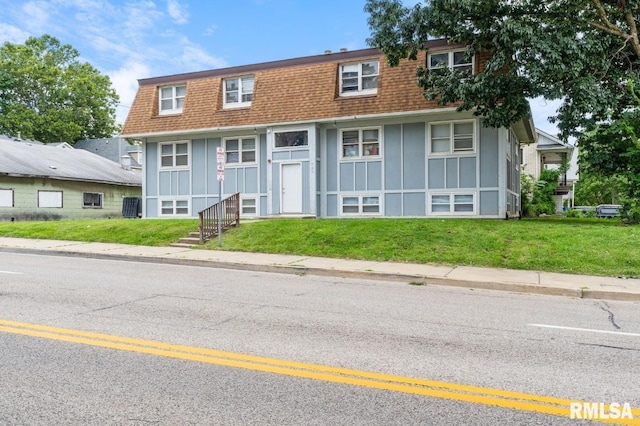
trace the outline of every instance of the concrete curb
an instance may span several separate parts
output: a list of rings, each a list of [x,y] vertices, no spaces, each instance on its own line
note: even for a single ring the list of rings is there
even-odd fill
[[[412,283],[422,283],[427,286],[432,285],[457,287],[518,293],[580,298],[586,299],[628,301],[635,302],[640,301],[640,293],[582,288],[577,289],[524,283],[510,283],[482,280],[478,281],[443,277],[436,277],[417,274],[408,274],[355,270],[318,268],[299,265],[277,264],[263,264],[213,260],[190,259],[171,257],[89,252],[68,250],[42,249],[0,246],[0,252],[6,252],[86,258],[180,265],[214,268],[290,274],[327,276],[368,279]]]

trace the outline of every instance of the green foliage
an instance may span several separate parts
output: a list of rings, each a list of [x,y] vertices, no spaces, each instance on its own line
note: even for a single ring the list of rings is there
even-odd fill
[[[112,87],[109,77],[101,75],[97,70],[87,63],[83,63],[78,60],[79,54],[71,45],[63,45],[55,38],[47,35],[37,38],[31,37],[22,45],[6,42],[0,48],[0,132],[16,137],[29,138],[49,143],[63,141],[72,144],[79,140],[90,138],[110,137],[117,133],[119,129],[115,122],[115,109],[118,102],[118,95]]]
[[[582,135],[578,141],[579,151],[579,166],[582,174],[593,180],[608,183],[612,194],[612,201],[617,202],[623,206],[622,218],[630,223],[640,223],[640,144],[638,136],[640,132],[640,107],[626,112],[613,122],[600,125],[593,130]]]
[[[391,65],[397,65],[401,59],[416,59],[419,51],[426,49],[427,41],[436,38],[446,39],[450,42],[468,46],[468,54],[489,52],[493,55],[482,72],[470,77],[457,72],[429,72],[423,64],[419,64],[417,74],[418,82],[427,98],[436,99],[443,105],[459,102],[458,110],[472,110],[478,115],[484,116],[486,125],[504,127],[531,115],[526,99],[541,97],[551,100],[563,99],[556,118],[563,138],[579,134],[582,129],[592,129],[599,123],[619,117],[634,101],[631,83],[640,81],[640,43],[635,35],[640,0],[628,0],[623,2],[594,0],[587,2],[576,0],[551,1],[525,0],[514,2],[491,0],[431,0],[410,8],[403,6],[401,0],[367,0],[365,4],[371,36],[367,41],[372,46],[380,48]]]
[[[558,180],[563,169],[557,170],[542,170],[539,180],[535,181],[532,176],[524,174],[521,178],[521,189],[522,211],[523,216],[528,217],[535,217],[541,215],[551,215],[556,213],[556,206],[553,197],[555,191],[558,185]]]
[[[600,204],[618,204],[616,188],[620,185],[617,177],[602,177],[595,175],[590,175],[586,173],[581,173],[579,181],[575,183],[574,204],[580,206],[596,206]]]

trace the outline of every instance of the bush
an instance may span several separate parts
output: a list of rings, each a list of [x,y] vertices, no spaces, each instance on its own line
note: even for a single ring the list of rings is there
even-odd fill
[[[548,215],[552,215],[556,213],[556,207],[553,196],[558,185],[558,179],[563,170],[543,170],[540,175],[540,179],[534,182],[532,175],[522,175],[521,180],[521,195],[522,215],[526,217],[535,217],[543,214]]]

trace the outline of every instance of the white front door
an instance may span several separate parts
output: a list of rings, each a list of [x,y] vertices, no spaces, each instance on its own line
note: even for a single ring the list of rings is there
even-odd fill
[[[302,213],[302,168],[300,163],[294,164],[282,164],[281,169],[281,204],[282,208],[281,213],[287,214],[294,213]]]

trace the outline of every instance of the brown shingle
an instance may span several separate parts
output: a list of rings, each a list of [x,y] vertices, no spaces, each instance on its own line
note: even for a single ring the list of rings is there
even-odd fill
[[[402,61],[399,66],[391,68],[386,64],[384,56],[374,49],[367,49],[249,66],[141,80],[138,91],[122,131],[123,136],[130,135],[236,126],[262,125],[289,122],[327,119],[351,116],[415,111],[439,107],[435,101],[426,101],[416,83],[415,72],[417,65],[425,64],[426,55],[423,51],[417,61]],[[339,64],[363,60],[378,59],[380,63],[377,95],[338,97],[339,75]],[[224,78],[233,75],[255,74],[255,85],[251,107],[238,109],[222,109],[222,83]],[[158,87],[181,83],[186,81],[187,89],[182,114],[162,116],[158,115]],[[480,70],[486,57],[480,54],[476,59]],[[433,46],[447,46],[440,41]]]

